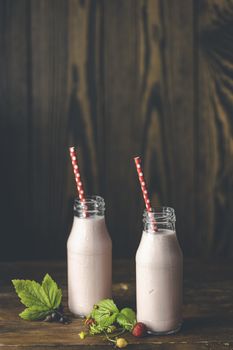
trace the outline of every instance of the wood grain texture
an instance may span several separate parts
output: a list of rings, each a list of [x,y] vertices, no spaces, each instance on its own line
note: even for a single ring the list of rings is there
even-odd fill
[[[1,191],[1,203],[0,207],[2,220],[2,234],[3,240],[1,246],[1,255],[6,257],[8,252],[11,250],[12,256],[19,257],[18,247],[22,238],[19,236],[23,233],[24,239],[30,244],[32,244],[32,238],[29,232],[30,221],[28,218],[30,211],[28,184],[30,180],[29,169],[30,164],[28,154],[29,128],[29,112],[28,99],[29,89],[28,50],[29,46],[26,33],[28,32],[28,20],[27,16],[28,6],[27,1],[6,1],[0,1],[0,24],[1,28],[0,35],[0,82],[0,105],[1,115],[0,119],[1,127],[0,145],[1,159],[2,164],[1,169],[1,179],[0,183]]]
[[[150,336],[139,339],[129,334],[124,334],[129,343],[127,349],[149,350],[153,349],[174,350],[202,350],[207,349],[224,350],[233,348],[233,326],[232,311],[233,305],[232,300],[233,286],[232,277],[233,271],[231,262],[208,263],[191,261],[186,261],[184,265],[184,306],[183,310],[184,322],[182,330],[177,335],[163,336]],[[19,301],[10,282],[12,278],[21,278],[41,280],[47,271],[56,280],[63,291],[63,302],[67,312],[66,264],[62,262],[32,262],[28,263],[23,262],[19,263],[0,263],[0,349],[16,349],[24,350],[29,349],[33,350],[54,348],[62,350],[79,349],[112,349],[114,346],[100,336],[88,337],[82,342],[77,334],[83,329],[83,320],[72,318],[72,322],[69,326],[54,323],[32,322],[25,321],[19,318],[18,314],[24,307]],[[123,260],[114,262],[113,289],[114,298],[120,307],[129,306],[135,307],[135,267],[132,261]]]
[[[62,0],[42,1],[35,0],[30,2],[30,35],[31,81],[30,92],[31,104],[29,149],[30,159],[30,203],[32,207],[32,229],[34,237],[33,252],[39,257],[43,250],[43,255],[49,256],[51,250],[56,257],[59,247],[64,243],[64,225],[60,225],[63,211],[63,203],[65,196],[65,179],[66,173],[61,170],[67,167],[66,159],[67,139],[67,108],[68,104],[67,95],[67,57],[68,53],[67,42],[68,24],[67,20],[68,16],[67,2]]]
[[[197,250],[196,243],[196,233],[194,229],[195,211],[194,196],[195,192],[194,183],[194,140],[195,136],[194,123],[194,93],[193,56],[194,52],[193,39],[193,23],[194,17],[192,1],[186,1],[180,6],[176,6],[175,2],[161,2],[161,16],[163,35],[163,46],[160,51],[163,57],[163,75],[162,79],[163,89],[163,100],[164,112],[163,125],[165,140],[162,141],[167,144],[169,157],[168,168],[165,173],[170,175],[169,179],[171,192],[168,201],[175,208],[177,216],[177,230],[184,253],[188,249],[190,254],[194,254]],[[178,205],[175,203],[183,203],[183,205]]]
[[[137,203],[140,193],[133,158],[139,151],[139,138],[138,119],[139,115],[138,104],[139,99],[137,75],[138,66],[137,57],[137,24],[136,20],[137,8],[137,3],[131,0],[127,1],[122,0],[106,1],[104,3],[104,35],[105,39],[104,56],[104,75],[105,127],[105,195],[108,208],[108,224],[113,240],[113,246],[115,251],[126,257],[132,250],[132,244],[138,236],[141,215]]]
[[[200,246],[204,246],[208,253],[224,255],[232,255],[232,217],[233,169],[233,131],[232,126],[233,96],[232,92],[233,80],[233,66],[232,62],[233,56],[233,2],[209,1],[200,2],[197,11],[199,15],[198,23],[199,33],[199,37],[198,76],[199,80],[198,89],[198,132],[197,136],[199,140],[197,150],[198,154],[197,159],[197,165],[200,170],[197,175],[198,183],[198,201],[199,205],[198,210],[198,221],[202,223],[200,226]],[[205,198],[200,206],[202,197]]]
[[[98,79],[96,71],[96,66],[98,66],[98,47],[100,40],[98,33],[98,11],[96,2],[72,0],[68,2],[69,14],[69,47],[68,45],[69,59],[68,75],[69,81],[69,141],[70,145],[77,145],[78,149],[78,156],[82,173],[83,180],[85,187],[86,193],[93,194],[98,193],[97,144],[97,139],[98,131],[96,126],[98,118],[97,113],[97,85],[96,80]],[[74,183],[73,176],[70,171],[70,182]]]
[[[65,244],[72,222],[72,204],[75,194],[75,185],[67,147],[72,144],[78,146],[78,156],[86,193],[102,195],[106,201],[106,217],[113,244],[115,256],[134,256],[141,236],[143,201],[132,157],[141,154],[153,206],[168,205],[175,208],[177,216],[177,234],[186,256],[199,255],[208,257],[222,255],[232,256],[233,248],[232,228],[233,192],[233,143],[232,110],[233,2],[223,0],[86,0],[1,0],[0,5],[0,117],[1,124],[0,135],[3,170],[1,171],[3,230],[4,244],[0,244],[0,259],[56,258],[65,256]]]

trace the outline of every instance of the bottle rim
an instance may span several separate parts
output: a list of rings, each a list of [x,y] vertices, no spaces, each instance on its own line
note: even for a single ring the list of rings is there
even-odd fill
[[[88,214],[104,215],[105,207],[105,203],[104,199],[100,196],[96,195],[87,195],[84,200],[80,200],[77,196],[74,200],[74,212],[79,216],[83,216],[84,213]]]
[[[145,209],[143,215],[143,222],[146,223],[151,223],[151,220],[155,220],[158,223],[173,222],[174,224],[176,220],[175,211],[172,207],[162,206],[154,208],[149,212]]]

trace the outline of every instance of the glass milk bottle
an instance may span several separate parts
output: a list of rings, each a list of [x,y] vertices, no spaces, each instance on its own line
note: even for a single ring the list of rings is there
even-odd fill
[[[182,323],[182,302],[183,280],[183,256],[176,236],[175,225],[175,214],[174,209],[167,207],[162,207],[149,213],[145,211],[143,216],[144,228],[142,235],[141,241],[136,254],[136,287],[137,321],[142,322],[147,326],[149,333],[156,334],[169,334],[177,332],[180,328]],[[154,231],[154,220],[156,220],[158,231]]]
[[[94,304],[103,299],[112,297],[112,243],[106,227],[104,214],[105,210],[105,204],[104,199],[99,196],[90,196],[85,198],[85,203],[75,198],[74,205],[74,216],[73,225],[67,243],[68,275],[68,305],[71,312],[76,315],[85,316],[89,314],[92,309]]]

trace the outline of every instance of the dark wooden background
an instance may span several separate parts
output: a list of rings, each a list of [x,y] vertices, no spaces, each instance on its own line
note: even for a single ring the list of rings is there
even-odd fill
[[[72,221],[72,202],[76,191],[68,151],[68,145],[79,145],[79,160],[87,194],[98,193],[105,197],[107,209],[106,216],[114,247],[115,257],[133,257],[141,237],[143,202],[132,158],[136,155],[142,156],[153,205],[169,205],[176,209],[178,236],[186,256],[233,256],[233,1],[220,0],[0,0],[0,84],[1,216],[0,260],[65,257],[65,245]]]

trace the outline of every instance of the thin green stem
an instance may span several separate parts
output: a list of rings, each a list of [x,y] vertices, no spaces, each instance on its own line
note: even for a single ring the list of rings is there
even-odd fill
[[[116,343],[116,340],[111,339],[105,331],[103,331],[105,335],[106,338],[111,342]]]
[[[105,335],[108,340],[114,343],[116,343],[116,340],[109,337],[107,333],[104,331],[103,331]],[[122,329],[121,332],[120,332],[116,334],[114,334],[114,338],[116,338],[120,335],[124,333],[126,330],[124,329]]]

